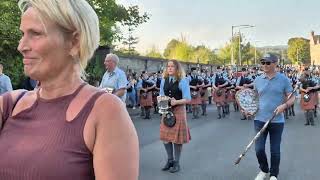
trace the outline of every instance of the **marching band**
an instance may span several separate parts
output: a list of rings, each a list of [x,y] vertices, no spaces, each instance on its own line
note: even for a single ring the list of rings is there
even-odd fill
[[[256,79],[260,79],[266,75],[260,67],[243,67],[240,71],[236,71],[228,67],[217,66],[215,71],[211,72],[193,66],[185,76],[181,65],[176,60],[169,60],[164,72],[159,71],[155,73],[151,73],[143,71],[141,75],[141,79],[136,82],[138,98],[136,104],[141,107],[141,115],[146,119],[151,119],[151,109],[154,108],[154,115],[161,113],[154,118],[160,119],[160,139],[163,143],[168,157],[167,162],[161,170],[173,173],[180,171],[180,165],[179,161],[181,154],[183,144],[188,143],[191,139],[190,131],[188,127],[187,113],[192,113],[192,119],[199,119],[203,116],[207,116],[207,107],[214,102],[217,110],[217,119],[226,118],[230,113],[230,105],[233,106],[233,111],[242,115],[241,120],[253,120],[254,116],[248,116],[239,105],[236,96],[237,92],[244,89],[255,89],[254,83]],[[306,67],[303,71],[290,67],[281,67],[278,65],[276,69],[277,73],[283,75],[291,85],[292,89],[298,87],[299,93],[295,93],[294,96],[300,96],[300,108],[305,112],[305,125],[315,126],[315,117],[317,116],[318,92],[320,88],[320,82],[319,71],[312,67]],[[284,118],[289,120],[289,116],[295,116],[295,105],[291,104],[286,104],[286,108],[284,112]],[[262,170],[257,177],[266,175]]]
[[[192,113],[192,119],[198,119],[202,116],[207,116],[207,108],[213,101],[217,108],[217,118],[220,119],[226,117],[230,112],[230,105],[232,106],[234,112],[240,112],[238,104],[236,101],[235,96],[236,92],[245,88],[253,88],[252,83],[255,78],[263,74],[258,67],[246,68],[242,68],[237,72],[230,71],[227,67],[217,66],[216,71],[211,73],[203,69],[202,70],[195,67],[191,68],[189,73],[185,77],[186,80],[190,89],[191,101],[186,106],[187,112]],[[306,122],[305,125],[314,125],[314,118],[317,116],[318,92],[320,88],[320,82],[319,71],[308,67],[304,68],[301,72],[293,68],[287,67],[286,69],[278,68],[278,72],[282,73],[291,81],[292,88],[299,84],[300,107],[305,113]],[[141,111],[141,116],[147,119],[151,119],[151,109],[153,106],[153,114],[158,114],[157,98],[160,92],[160,84],[163,78],[163,75],[161,71],[154,73],[149,73],[143,70],[140,81],[136,81],[137,93],[138,96],[136,104],[140,105]],[[285,110],[285,117],[287,120],[291,116],[295,116],[295,108],[293,104]],[[245,120],[249,118],[242,114],[241,120]],[[132,82],[127,90],[132,91]],[[132,76],[129,76],[131,81]]]

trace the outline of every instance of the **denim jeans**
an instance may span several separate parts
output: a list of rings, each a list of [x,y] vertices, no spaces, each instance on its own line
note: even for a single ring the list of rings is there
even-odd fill
[[[260,167],[261,171],[265,172],[266,173],[270,172],[270,176],[274,176],[277,177],[279,173],[280,157],[280,147],[282,134],[284,127],[284,123],[270,123],[267,128],[265,132],[261,134],[261,136],[256,140],[255,144],[255,148],[256,154]],[[265,151],[265,145],[268,133],[269,133],[270,142],[271,166],[269,171],[269,169],[268,162]],[[254,122],[254,126],[256,133],[264,126],[265,122],[264,122],[256,120]]]
[[[135,90],[131,90],[133,91],[127,93],[128,99],[130,103],[130,106],[131,104],[134,108],[136,105],[136,95]]]

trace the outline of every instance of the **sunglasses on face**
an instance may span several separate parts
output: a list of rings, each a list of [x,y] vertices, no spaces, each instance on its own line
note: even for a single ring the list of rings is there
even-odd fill
[[[270,65],[272,63],[270,62],[261,62],[262,65]]]

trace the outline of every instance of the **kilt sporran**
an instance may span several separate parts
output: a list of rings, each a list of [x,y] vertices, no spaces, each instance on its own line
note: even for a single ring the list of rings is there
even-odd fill
[[[223,94],[223,90],[222,89],[218,89],[216,92],[216,95],[219,97]]]
[[[142,92],[141,94],[142,98],[147,99],[148,95],[148,93],[146,92]]]
[[[303,98],[304,102],[309,102],[311,99],[310,95],[307,93],[303,95]]]
[[[191,97],[193,98],[197,98],[198,96],[198,91],[191,91]]]

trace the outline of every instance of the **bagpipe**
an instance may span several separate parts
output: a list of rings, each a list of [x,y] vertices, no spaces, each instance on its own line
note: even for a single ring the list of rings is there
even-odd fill
[[[142,88],[146,89],[145,88],[151,87],[155,84],[154,83],[146,80],[143,80],[142,87]],[[150,90],[146,91],[140,90],[140,95],[141,93],[142,98],[147,99],[148,97],[148,92],[151,91],[153,90]]]
[[[302,87],[303,89],[307,89],[309,87],[315,87],[316,85],[317,84],[313,81],[311,81],[313,80],[309,78],[301,81]],[[313,89],[307,92],[304,92],[302,97],[304,101],[305,102],[309,102],[311,99],[311,95],[309,94],[316,92],[320,90],[318,87],[317,89]]]
[[[196,89],[190,88],[191,98],[195,99],[196,98],[198,97],[199,89],[198,87],[197,86],[202,84],[202,82],[198,77],[198,76],[194,77],[191,77],[190,86],[194,86],[197,87]]]

